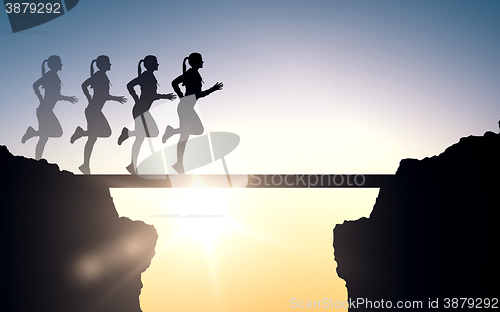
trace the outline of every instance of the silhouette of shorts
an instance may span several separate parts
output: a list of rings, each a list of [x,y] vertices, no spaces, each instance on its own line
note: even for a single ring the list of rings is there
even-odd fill
[[[138,117],[134,119],[135,127],[135,132],[137,137],[156,137],[159,135],[159,131],[155,121],[149,111],[146,111],[138,116]]]
[[[184,97],[181,98],[178,105],[177,110],[179,117],[181,131],[189,128],[189,133],[194,133],[199,134],[203,133],[204,129],[200,119],[198,115],[194,109],[194,107],[197,101],[195,94]]]
[[[183,110],[194,109],[194,107],[197,101],[196,97],[194,94],[190,94],[192,95],[185,96],[181,98],[180,99],[178,106],[178,111]]]
[[[50,109],[42,108],[38,107],[36,110],[36,113],[39,125],[39,132],[40,136],[51,137],[62,137],[63,131],[61,125],[53,111]]]
[[[100,109],[96,109],[88,106],[85,110],[85,114],[87,121],[87,127],[89,134],[101,137],[107,137],[111,136],[111,129],[109,124],[103,113]]]

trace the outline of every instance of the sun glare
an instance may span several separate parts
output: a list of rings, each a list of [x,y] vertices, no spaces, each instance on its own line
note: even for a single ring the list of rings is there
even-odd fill
[[[230,216],[229,203],[234,194],[235,190],[229,189],[220,189],[208,188],[203,185],[201,181],[195,181],[192,188],[181,190],[180,194],[173,199],[169,200],[168,204],[177,217],[178,223],[178,229],[173,241],[178,242],[186,240],[192,240],[202,244],[205,248],[210,249],[220,235],[225,235],[229,233],[227,232],[240,230],[237,224]]]

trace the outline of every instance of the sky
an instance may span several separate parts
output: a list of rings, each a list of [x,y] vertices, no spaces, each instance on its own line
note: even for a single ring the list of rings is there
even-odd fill
[[[101,54],[108,55],[112,65],[108,75],[111,82],[111,94],[127,96],[128,103],[107,102],[103,111],[113,130],[111,138],[98,140],[91,161],[91,172],[125,174],[130,160],[130,143],[117,146],[116,141],[122,127],[131,125],[133,101],[125,85],[136,76],[138,61],[148,54],[156,55],[160,66],[156,73],[160,94],[173,92],[169,82],[182,73],[182,60],[192,52],[200,52],[205,62],[200,72],[207,88],[221,80],[225,88],[199,100],[196,106],[206,130],[236,133],[242,141],[235,152],[227,156],[230,173],[395,173],[401,159],[430,157],[440,153],[463,137],[498,130],[500,103],[500,2],[492,0],[351,1],[155,1],[81,0],[72,11],[46,24],[15,34],[10,31],[7,14],[0,14],[0,144],[6,145],[13,154],[34,158],[36,137],[22,144],[20,139],[29,125],[37,128],[35,109],[39,104],[31,85],[40,77],[42,61],[53,54],[61,56],[63,69],[58,73],[63,85],[61,94],[78,96],[79,103],[59,102],[54,111],[64,129],[63,137],[48,141],[43,157],[65,170],[77,173],[83,159],[84,138],[70,145],[69,139],[76,127],[86,125],[84,110],[87,103],[80,86],[90,75],[90,62]],[[369,215],[377,194],[375,190],[327,190],[300,192],[281,190],[244,190],[227,196],[230,204],[222,219],[237,223],[238,235],[221,235],[219,248],[211,249],[215,257],[202,256],[207,247],[201,242],[197,245],[169,243],[175,235],[168,231],[181,226],[185,220],[156,220],[148,210],[139,215],[134,213],[141,204],[140,198],[151,197],[151,210],[187,205],[171,202],[177,193],[144,191],[111,190],[120,214],[155,224],[161,236],[152,266],[144,275],[145,281],[143,311],[162,311],[167,306],[177,311],[187,310],[186,300],[164,302],[165,294],[175,288],[171,284],[162,289],[153,277],[153,266],[167,280],[171,277],[190,279],[188,259],[195,257],[214,262],[214,266],[198,264],[199,276],[206,277],[199,290],[184,290],[183,295],[199,294],[220,300],[210,305],[213,311],[229,311],[238,305],[229,299],[235,284],[248,284],[236,298],[249,290],[256,302],[270,304],[275,311],[290,310],[289,304],[280,299],[293,296],[315,297],[305,285],[297,294],[285,287],[293,284],[285,276],[300,269],[298,281],[308,274],[306,268],[316,266],[314,257],[303,263],[294,262],[274,276],[272,266],[255,275],[262,281],[269,277],[268,286],[260,285],[250,276],[242,276],[240,282],[232,280],[243,268],[235,267],[225,273],[213,272],[222,263],[242,262],[254,269],[253,261],[226,257],[238,238],[251,246],[246,252],[255,252],[256,261],[285,261],[294,255],[286,250],[272,257],[265,250],[270,242],[259,244],[239,232],[250,232],[271,241],[278,235],[289,236],[284,245],[301,241],[300,235],[312,235],[308,243],[294,245],[294,249],[317,247],[327,260],[321,266],[330,277],[317,277],[318,284],[325,285],[316,295],[332,294],[335,298],[346,298],[346,290],[335,272],[331,232],[335,224]],[[153,104],[151,111],[162,133],[167,124],[178,126],[177,103],[164,100]],[[175,262],[183,268],[171,273],[166,259],[178,253]],[[300,214],[287,213],[285,208],[292,204],[300,208],[311,224]],[[220,278],[218,297],[210,294],[214,276]],[[223,173],[219,162],[198,172]],[[175,144],[174,140],[163,145],[157,137],[152,143],[156,150]],[[151,151],[145,143],[140,156],[143,160]],[[278,289],[280,300],[273,298],[269,289]],[[294,228],[302,231],[298,238],[293,236]],[[317,227],[312,220],[328,222]],[[265,211],[252,211],[256,206]],[[316,208],[319,216],[310,212]]]

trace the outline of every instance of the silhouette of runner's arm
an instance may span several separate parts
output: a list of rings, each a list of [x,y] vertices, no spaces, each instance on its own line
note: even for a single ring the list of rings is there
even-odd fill
[[[33,88],[35,93],[41,103],[43,100],[43,96],[42,96],[40,91],[40,87],[43,83],[43,81],[45,77],[41,77],[33,84]],[[60,97],[56,100],[62,100],[70,102],[74,104],[78,102],[78,99],[74,96],[66,96],[60,95]]]
[[[158,99],[165,99],[172,100],[176,99],[177,96],[172,93],[168,93],[170,94],[158,94]]]
[[[78,99],[74,96],[67,96],[61,95],[61,98],[59,99],[70,102],[73,104],[77,103],[78,101]]]
[[[183,83],[183,76],[185,75],[181,75],[179,76],[173,80],[171,84],[174,91],[178,96],[180,98],[182,98],[184,96],[182,92],[179,87],[179,84],[182,83]]]
[[[197,99],[204,97],[214,92],[214,91],[221,90],[223,86],[223,84],[219,82],[218,81],[215,85],[210,88],[204,91],[201,91],[201,87],[199,92],[193,93],[195,94]],[[179,97],[180,98],[184,96],[182,92],[179,87],[179,84],[183,83],[186,84],[185,79],[185,74],[179,76],[172,81],[172,87],[176,93]]]
[[[140,85],[140,76],[136,78],[135,78],[132,80],[127,84],[127,88],[129,92],[133,98],[136,103],[139,102],[139,98],[134,88],[136,85]]]
[[[43,78],[45,77],[40,77],[33,85],[33,89],[40,102],[44,101],[43,100],[43,98],[41,94],[40,89],[39,89],[43,82]]]
[[[81,86],[84,94],[89,102],[91,101],[91,96],[89,92],[88,88],[91,84],[91,81],[93,77],[91,77],[89,78],[83,82]]]
[[[88,87],[92,84],[94,76],[92,76],[90,77],[82,83],[82,89],[84,94],[89,102],[92,100]],[[117,96],[109,95],[109,97],[105,100],[111,100],[116,101],[122,104],[126,103],[127,101],[127,99],[123,96]]]
[[[223,86],[224,85],[220,82],[217,82],[215,85],[210,88],[206,90],[196,94],[197,99],[198,98],[201,98],[206,96],[214,92],[214,91],[221,90]]]
[[[116,96],[110,95],[108,99],[109,100],[115,101],[120,103],[123,104],[127,102],[127,98],[126,98],[123,96]]]
[[[135,78],[127,84],[127,88],[129,92],[137,104],[139,100],[139,98],[134,88],[137,85],[141,85],[142,81],[142,76],[140,76]],[[167,94],[156,94],[153,99],[153,100],[164,99],[173,100],[177,97],[173,94],[171,93]]]

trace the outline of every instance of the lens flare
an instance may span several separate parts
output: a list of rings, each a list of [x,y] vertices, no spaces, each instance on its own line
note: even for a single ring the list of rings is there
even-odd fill
[[[88,254],[83,256],[76,262],[75,271],[75,275],[78,281],[85,283],[90,283],[96,281],[103,275],[104,271],[104,264],[98,255],[92,254]]]

